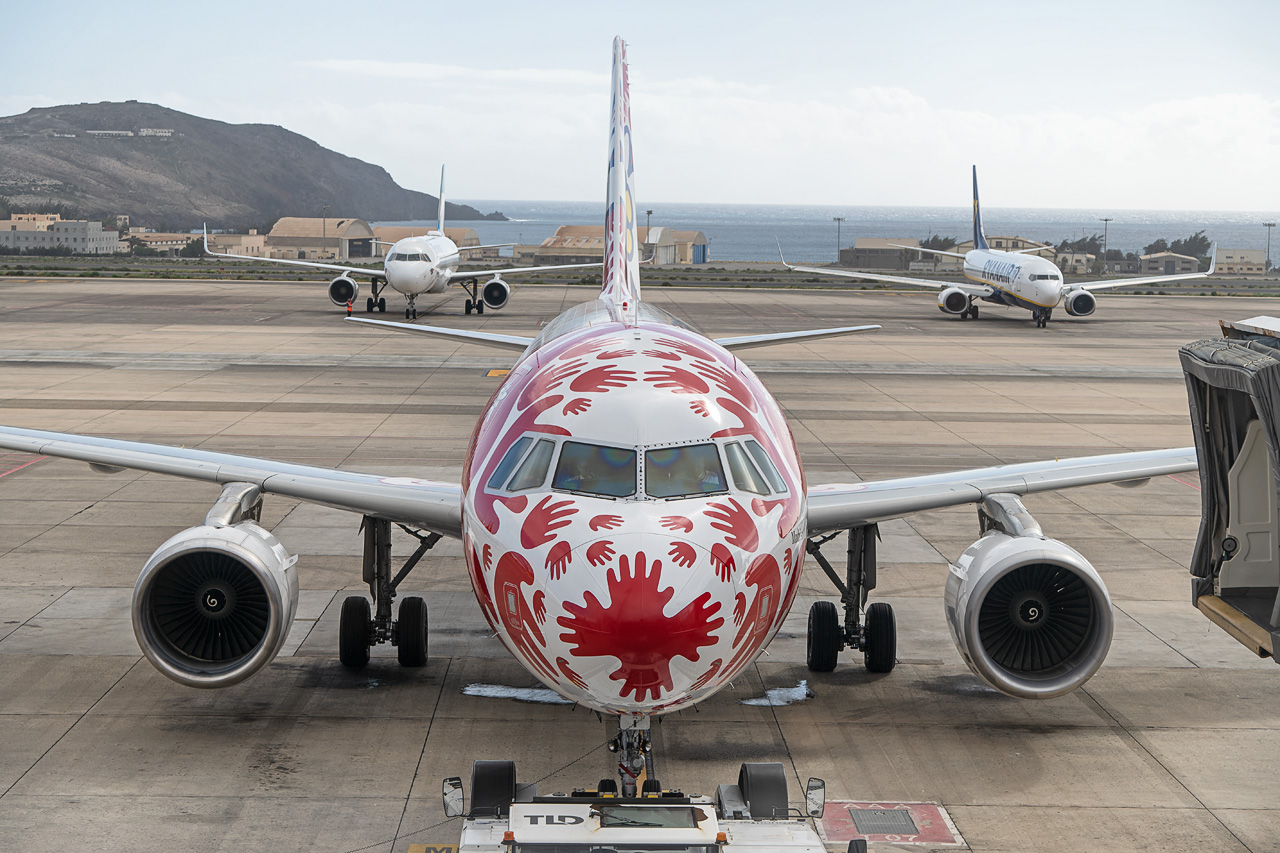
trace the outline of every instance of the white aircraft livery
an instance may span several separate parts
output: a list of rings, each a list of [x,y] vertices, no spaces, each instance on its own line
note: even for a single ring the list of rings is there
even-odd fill
[[[300,561],[258,521],[264,495],[278,495],[360,513],[365,541],[364,576],[374,596],[349,596],[341,608],[338,657],[345,666],[365,666],[374,643],[394,643],[402,665],[427,663],[427,608],[422,598],[406,597],[392,619],[396,586],[440,536],[461,540],[474,597],[497,638],[534,677],[563,697],[620,720],[619,744],[629,764],[648,751],[652,717],[689,707],[719,691],[759,657],[789,614],[809,554],[836,580],[841,605],[818,600],[809,611],[808,666],[829,672],[843,649],[858,651],[872,671],[890,672],[896,661],[896,620],[887,602],[866,603],[874,584],[876,523],[942,507],[980,503],[983,530],[945,577],[945,619],[966,662],[976,674],[1012,697],[1058,696],[1083,684],[1103,662],[1114,629],[1110,600],[1099,573],[1072,547],[1044,535],[1017,497],[1024,494],[1196,470],[1195,448],[1120,453],[849,484],[810,485],[782,407],[737,353],[753,347],[873,330],[868,326],[710,339],[641,298],[625,44],[615,39],[606,210],[607,250],[599,298],[568,309],[531,338],[354,318],[346,322],[460,340],[521,353],[474,428],[458,484],[339,470],[196,449],[0,426],[0,448],[90,462],[99,472],[130,468],[219,483],[224,489],[203,521],[166,541],[143,567],[131,604],[134,632],[149,662],[180,683],[209,689],[234,684],[263,668],[280,651],[296,609]],[[413,532],[422,544],[394,577],[390,563],[391,524]],[[821,553],[822,544],[847,531],[851,567],[841,581]]]
[[[504,268],[458,272],[462,252],[495,247],[491,246],[458,247],[445,233],[444,170],[442,166],[437,228],[427,234],[403,238],[388,247],[382,270],[309,261],[246,256],[214,252],[209,249],[207,228],[204,237],[204,249],[206,253],[220,258],[291,265],[339,273],[328,285],[328,297],[333,304],[348,308],[358,305],[359,285],[354,277],[372,277],[372,295],[366,298],[364,311],[386,313],[386,300],[382,293],[388,287],[406,296],[405,319],[416,319],[418,312],[416,301],[419,296],[443,294],[450,285],[459,284],[468,292],[464,312],[483,314],[486,307],[497,310],[508,305],[511,287],[502,277],[559,270],[597,268],[599,263]]]
[[[938,305],[941,311],[966,319],[980,315],[975,300],[1030,310],[1038,328],[1046,328],[1055,308],[1060,305],[1072,316],[1087,316],[1094,313],[1097,303],[1093,291],[1111,288],[1161,283],[1207,277],[1212,274],[1216,265],[1216,251],[1212,257],[1208,271],[1147,277],[1064,283],[1062,271],[1048,259],[1025,253],[1037,251],[1042,247],[1012,251],[1003,251],[990,248],[983,230],[979,203],[976,170],[973,166],[973,249],[965,253],[906,246],[900,248],[963,259],[963,272],[968,281],[959,283],[895,276],[852,270],[786,265],[796,271],[925,287],[939,290]]]

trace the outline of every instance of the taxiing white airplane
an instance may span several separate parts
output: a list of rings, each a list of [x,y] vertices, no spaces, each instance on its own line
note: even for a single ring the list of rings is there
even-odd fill
[[[711,339],[641,298],[625,44],[617,38],[614,50],[603,285],[597,299],[568,309],[532,338],[351,318],[348,322],[467,341],[521,353],[474,429],[459,484],[332,469],[194,449],[0,426],[0,448],[86,461],[102,472],[130,468],[219,483],[224,488],[203,523],[174,535],[145,563],[130,605],[135,633],[144,654],[163,674],[194,688],[234,685],[264,667],[279,653],[297,608],[299,559],[258,523],[264,494],[308,501],[364,515],[364,573],[374,597],[349,596],[341,608],[338,655],[345,666],[366,666],[372,643],[394,643],[401,664],[421,667],[427,660],[427,608],[422,598],[407,597],[391,617],[398,584],[441,535],[461,540],[475,598],[497,637],[534,678],[573,702],[618,717],[626,767],[646,763],[652,717],[691,706],[722,689],[758,658],[789,614],[808,553],[831,577],[842,604],[819,600],[809,611],[808,666],[829,672],[845,647],[860,651],[869,670],[888,673],[896,662],[896,621],[888,603],[866,601],[875,584],[877,523],[955,504],[980,504],[981,533],[945,577],[945,619],[965,660],[975,673],[1006,694],[1028,698],[1056,697],[1083,684],[1101,665],[1114,631],[1110,599],[1099,573],[1072,547],[1046,536],[1018,499],[1023,494],[1196,470],[1194,447],[1066,459],[841,485],[810,485],[782,408],[737,353],[748,348],[866,331],[870,326]],[[391,524],[415,533],[422,544],[394,576],[390,556]],[[820,546],[847,530],[849,563],[843,575],[830,566]],[[623,770],[623,789],[634,794],[635,778]]]
[[[328,297],[333,304],[349,308],[358,304],[359,286],[354,277],[371,276],[372,295],[366,298],[365,309],[367,313],[386,311],[386,300],[382,293],[388,287],[406,296],[405,318],[417,319],[416,298],[425,294],[443,294],[450,285],[459,284],[468,292],[464,312],[483,314],[486,307],[497,311],[508,304],[511,287],[502,277],[559,270],[597,268],[599,263],[504,268],[458,272],[462,253],[495,246],[459,247],[445,235],[445,208],[444,171],[442,167],[437,229],[425,235],[408,237],[390,245],[381,270],[308,261],[245,256],[214,252],[209,248],[207,227],[204,236],[204,249],[207,254],[222,258],[298,266],[340,273],[328,284]]]
[[[964,318],[980,316],[975,299],[1006,306],[1020,307],[1031,311],[1037,327],[1046,328],[1055,308],[1061,304],[1070,316],[1088,316],[1095,312],[1097,301],[1092,292],[1104,289],[1162,283],[1206,277],[1213,274],[1216,264],[1216,250],[1212,256],[1209,271],[1146,277],[1064,283],[1062,272],[1051,260],[1028,254],[1042,247],[1009,251],[990,249],[982,227],[975,165],[973,169],[974,248],[965,253],[906,246],[900,248],[964,259],[963,272],[968,282],[956,283],[831,268],[786,265],[795,271],[901,284],[940,290],[938,305],[941,311]]]

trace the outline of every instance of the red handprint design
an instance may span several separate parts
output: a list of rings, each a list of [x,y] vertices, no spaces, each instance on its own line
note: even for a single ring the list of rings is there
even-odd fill
[[[620,516],[609,514],[594,516],[589,523],[589,527],[592,531],[607,530],[614,529],[622,525],[623,520]]]
[[[728,582],[737,568],[732,554],[724,544],[717,542],[712,547],[711,552],[713,565],[720,580]]]
[[[663,527],[673,531],[681,531],[687,533],[692,532],[694,528],[693,522],[689,519],[681,516],[667,516],[661,518],[659,523]]]
[[[487,571],[492,567],[492,549],[490,544],[485,544],[483,547],[483,568]]]
[[[703,418],[709,417],[711,410],[710,402],[706,400],[696,400],[690,403],[690,409]]]
[[[748,512],[734,498],[729,498],[725,504],[711,502],[703,513],[713,520],[711,527],[726,533],[726,542],[749,552],[755,551],[759,543],[759,538],[755,523]]]
[[[755,496],[751,502],[752,510],[757,516],[762,518],[769,514],[774,508],[785,504],[785,500],[775,500],[769,501]]]
[[[691,567],[696,561],[696,550],[689,542],[671,542],[671,548],[668,553],[671,558],[673,563],[680,565],[686,568]]]
[[[635,371],[622,370],[613,365],[602,365],[588,370],[576,377],[570,385],[570,389],[575,393],[594,392],[600,392],[610,388],[621,388],[634,381],[636,377]]]
[[[580,511],[573,506],[574,501],[570,499],[556,501],[554,495],[548,495],[536,504],[524,521],[521,531],[521,546],[526,549],[531,549],[551,541],[554,537],[553,532],[571,523],[569,517]]]
[[[682,357],[678,354],[663,350],[650,349],[643,352],[643,355],[653,358],[658,358],[671,361],[681,361]]]
[[[779,612],[781,583],[780,567],[772,554],[763,554],[753,561],[744,576],[745,583],[755,587],[756,591],[749,608],[745,608],[745,598],[740,592],[735,605],[734,620],[740,627],[732,644],[738,651],[728,667],[733,671],[740,663],[745,664],[759,648],[770,631]]]
[[[568,542],[563,540],[556,543],[550,550],[546,559],[546,567],[553,579],[559,579],[566,571],[571,561],[571,547]]]
[[[594,566],[602,565],[610,561],[616,552],[612,547],[612,542],[608,540],[601,540],[592,544],[587,551],[587,558],[590,564]]]
[[[558,387],[564,380],[580,371],[587,363],[584,359],[571,362],[555,364],[535,373],[523,389],[517,402],[518,408],[523,409],[542,396]]]
[[[591,407],[591,401],[587,398],[576,398],[566,403],[561,412],[566,415],[576,415],[586,411]]]
[[[538,625],[545,623],[546,616],[545,595],[543,590],[539,590],[534,593],[532,609]]]
[[[723,659],[716,659],[705,672],[696,679],[691,686],[690,690],[696,690],[706,685],[716,674],[723,663]]]
[[[636,355],[635,351],[627,349],[616,349],[604,351],[600,353],[596,356],[597,360],[615,360]]]
[[[710,388],[706,382],[692,372],[683,368],[672,365],[668,365],[659,370],[645,372],[645,381],[653,383],[656,388],[668,388],[673,389],[674,393],[689,394],[705,394],[709,392]]]
[[[737,400],[753,412],[757,410],[757,405],[753,394],[740,375],[717,364],[698,363],[696,367],[697,371],[715,384],[723,391]]]
[[[571,667],[566,659],[562,657],[556,657],[556,664],[562,674],[573,684],[582,689],[588,689],[587,683]]]
[[[554,678],[554,671],[541,650],[545,644],[545,640],[538,626],[537,616],[526,601],[522,587],[533,582],[534,578],[531,566],[519,552],[507,552],[498,561],[494,576],[493,586],[497,613],[515,653],[523,655],[534,669]]]
[[[674,350],[696,359],[714,360],[715,356],[703,348],[696,346],[689,342],[684,341],[669,337],[655,339],[655,344]]]

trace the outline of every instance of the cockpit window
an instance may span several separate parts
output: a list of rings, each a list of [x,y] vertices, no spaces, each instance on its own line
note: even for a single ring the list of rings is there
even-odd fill
[[[538,441],[534,449],[528,456],[508,485],[508,491],[520,491],[534,488],[541,485],[545,479],[553,454],[555,442],[546,438]]]
[[[626,497],[636,494],[636,451],[628,448],[609,447],[576,442],[564,442],[556,469],[551,488],[611,497]]]
[[[394,253],[390,259],[394,261],[419,261],[428,260],[427,256],[426,256],[421,253]]]
[[[748,439],[745,443],[746,448],[769,483],[775,493],[786,493],[788,490],[776,467],[766,451],[757,441]]]
[[[513,443],[486,484],[489,489],[500,489],[516,466],[524,452],[533,441],[532,437],[525,436]]]
[[[672,498],[723,492],[727,490],[723,469],[715,443],[651,450],[645,452],[645,491],[649,496],[659,498]]]
[[[726,455],[735,486],[741,490],[758,494],[768,494],[769,490],[765,480],[755,468],[740,445],[736,441],[725,445]]]

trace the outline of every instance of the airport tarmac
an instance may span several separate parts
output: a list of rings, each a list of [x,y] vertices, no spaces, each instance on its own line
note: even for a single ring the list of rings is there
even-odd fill
[[[337,615],[343,596],[360,593],[358,516],[267,496],[263,521],[299,558],[300,612],[283,654],[250,681],[221,691],[197,691],[166,680],[141,657],[130,627],[129,598],[141,564],[166,537],[202,521],[218,487],[140,473],[96,474],[82,463],[0,453],[0,850],[410,851],[458,841],[459,823],[442,817],[440,779],[469,773],[474,758],[509,758],[542,792],[571,790],[614,774],[606,744],[616,727],[577,707],[464,694],[470,685],[537,686],[489,634],[472,596],[457,543],[443,542],[411,573],[400,594],[423,594],[431,611],[429,666],[403,670],[384,646],[362,672],[337,663]],[[847,652],[833,674],[811,674],[803,664],[805,617],[812,599],[838,597],[811,559],[793,613],[765,656],[730,690],[655,725],[659,776],[666,785],[710,793],[745,761],[784,761],[798,802],[805,778],[824,777],[830,800],[941,803],[968,848],[881,844],[871,849],[1012,851],[1280,851],[1280,805],[1274,793],[1280,758],[1280,671],[1222,634],[1191,606],[1187,569],[1201,508],[1196,476],[1179,474],[1133,490],[1105,485],[1026,499],[1045,531],[1078,549],[1098,567],[1114,598],[1118,629],[1108,662],[1084,688],[1053,701],[1018,701],[993,692],[965,668],[948,635],[941,606],[947,563],[979,535],[973,507],[929,513],[882,526],[878,599],[897,611],[900,664],[888,675],[871,675]],[[92,433],[379,472],[456,479],[473,425],[513,354],[345,325],[316,283],[2,279],[0,287],[0,424]],[[787,409],[811,485],[1192,443],[1177,347],[1218,333],[1217,320],[1280,313],[1280,299],[1102,297],[1093,318],[1057,318],[1042,331],[1022,311],[984,306],[978,322],[943,316],[928,293],[649,287],[646,298],[716,337],[881,322],[881,332],[742,353]],[[593,297],[587,288],[517,285],[507,310],[464,317],[460,299],[421,322],[529,336],[567,306]],[[741,703],[803,682],[810,696],[780,707]],[[825,550],[842,566],[842,539]]]

